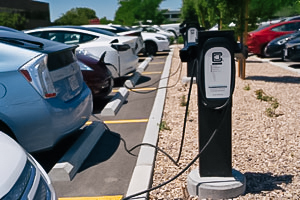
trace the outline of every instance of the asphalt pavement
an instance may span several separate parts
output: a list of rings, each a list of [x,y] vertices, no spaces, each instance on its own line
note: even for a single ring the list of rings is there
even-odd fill
[[[82,139],[87,145],[72,147],[68,148],[73,152],[80,151],[79,156],[74,156],[70,152],[63,155],[57,163],[52,168],[48,170],[58,197],[63,200],[80,199],[120,199],[125,196],[131,195],[149,188],[151,181],[153,167],[155,159],[155,149],[151,147],[147,146],[138,147],[129,153],[127,150],[142,143],[150,143],[156,146],[165,97],[166,88],[157,90],[156,88],[162,88],[167,86],[169,72],[173,51],[161,53],[153,57],[149,62],[148,66],[138,73],[134,89],[124,88],[124,83],[130,78],[118,80],[114,89],[111,100],[119,93],[130,93],[124,97],[114,98],[121,102],[122,106],[118,108],[116,113],[103,115],[102,110],[106,107],[96,106],[103,103],[95,101],[95,107],[94,112],[89,121],[92,127],[94,126],[98,131],[91,131],[90,135],[86,134],[81,134],[78,138],[85,136],[89,141]],[[65,158],[66,154],[71,154],[70,158],[76,163],[79,160],[83,160],[73,176],[64,176],[75,168],[76,164],[66,162]],[[140,196],[145,200],[147,196],[147,193]],[[143,62],[145,58],[141,58]],[[55,171],[55,166],[58,167]]]

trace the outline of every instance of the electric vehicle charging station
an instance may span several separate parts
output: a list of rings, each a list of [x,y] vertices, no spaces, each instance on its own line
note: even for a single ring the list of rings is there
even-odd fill
[[[232,139],[231,135],[232,129],[232,96],[235,84],[235,67],[234,54],[240,51],[238,46],[235,40],[233,31],[198,31],[198,43],[186,45],[180,52],[181,62],[191,62],[196,63],[196,77],[198,89],[198,108],[199,130],[199,169],[192,170],[187,179],[187,188],[190,195],[197,196],[201,199],[205,198],[220,199],[236,197],[244,193],[246,185],[246,180],[242,173],[232,169]]]
[[[200,26],[198,22],[194,23],[189,23],[183,22],[180,26],[180,31],[184,39],[184,47],[191,46],[189,45],[194,45],[198,43],[198,31],[200,31],[204,30],[204,28]],[[193,60],[187,62],[187,77],[191,77],[193,72],[192,73],[193,64]]]

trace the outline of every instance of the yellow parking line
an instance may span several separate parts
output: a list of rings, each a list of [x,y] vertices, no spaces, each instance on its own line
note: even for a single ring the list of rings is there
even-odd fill
[[[107,196],[91,197],[71,197],[63,198],[59,198],[59,200],[121,200],[123,196],[119,196],[121,195],[117,196]]]
[[[130,120],[116,120],[108,121],[104,121],[105,124],[117,124],[132,123],[143,123],[148,122],[148,119],[134,119]]]
[[[158,72],[144,72],[141,74],[146,75],[157,74],[161,74],[163,72],[160,71]]]
[[[85,124],[85,126],[88,126],[92,124],[94,122],[92,121],[87,121]]]

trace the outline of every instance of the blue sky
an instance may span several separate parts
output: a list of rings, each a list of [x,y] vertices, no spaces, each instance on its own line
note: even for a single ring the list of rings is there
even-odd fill
[[[49,3],[50,11],[50,17],[52,22],[61,16],[69,10],[73,8],[80,7],[84,7],[93,9],[96,13],[97,17],[101,18],[105,17],[110,20],[114,20],[114,15],[119,6],[118,4],[118,0],[35,0],[38,1],[45,2]],[[182,5],[182,0],[165,0],[161,3],[160,8],[173,10],[180,9]]]

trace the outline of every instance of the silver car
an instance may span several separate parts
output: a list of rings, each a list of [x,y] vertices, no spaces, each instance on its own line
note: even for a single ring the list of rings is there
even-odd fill
[[[17,141],[29,152],[44,150],[52,147],[63,137],[76,131],[86,123],[90,116],[93,108],[92,95],[90,90],[84,81],[81,73],[80,66],[74,53],[75,47],[31,36],[21,32],[17,32],[0,30],[0,130],[9,135]]]

